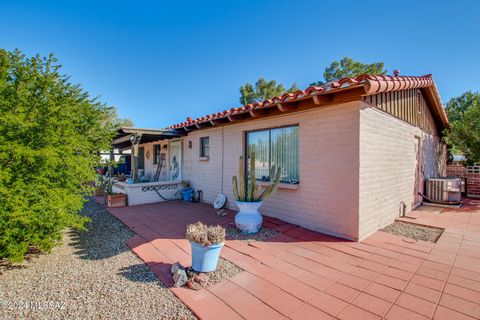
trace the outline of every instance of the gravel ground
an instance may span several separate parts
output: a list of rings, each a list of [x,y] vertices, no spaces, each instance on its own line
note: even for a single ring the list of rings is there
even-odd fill
[[[262,228],[258,233],[254,234],[244,234],[234,227],[227,227],[226,230],[226,238],[229,240],[239,240],[244,241],[249,243],[255,241],[265,241],[278,235],[280,233],[277,231],[272,229],[266,228]]]
[[[125,243],[133,234],[120,222],[114,218],[91,198],[85,205],[84,213],[93,219],[88,232],[66,231],[62,244],[54,248],[51,254],[40,255],[0,275],[0,319],[180,319],[195,319],[191,311],[164,286],[140,259],[133,254]]]
[[[233,277],[243,271],[244,270],[226,259],[220,258],[218,262],[217,268],[215,272],[208,273],[209,277],[208,285],[212,285],[217,283],[224,279]]]
[[[422,226],[411,223],[399,221],[395,221],[394,223],[380,230],[382,231],[401,236],[417,240],[421,240],[435,243],[441,235],[445,229],[432,227]]]

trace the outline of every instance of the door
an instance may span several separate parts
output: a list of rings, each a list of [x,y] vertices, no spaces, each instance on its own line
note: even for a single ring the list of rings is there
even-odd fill
[[[182,166],[182,140],[172,140],[169,144],[169,168],[170,180],[173,181],[177,181],[181,180]]]
[[[419,193],[424,194],[424,186],[423,163],[423,155],[421,141],[421,137],[415,136],[415,154],[416,158],[415,159],[416,163],[415,174],[414,197],[413,209],[421,205],[423,198]]]
[[[138,150],[138,169],[140,170],[144,170],[144,149],[143,147],[139,147]]]

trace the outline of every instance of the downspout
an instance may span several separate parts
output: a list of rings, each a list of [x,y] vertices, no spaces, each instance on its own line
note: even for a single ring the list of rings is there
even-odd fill
[[[221,193],[224,194],[224,126],[222,126],[222,158],[221,156],[222,161],[221,178]]]

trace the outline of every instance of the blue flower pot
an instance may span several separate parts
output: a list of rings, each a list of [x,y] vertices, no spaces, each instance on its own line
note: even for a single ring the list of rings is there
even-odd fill
[[[196,243],[190,242],[191,246],[192,256],[192,269],[197,272],[212,272],[216,270],[217,265],[221,250],[224,245],[224,243],[213,245],[207,247]]]
[[[191,188],[187,189],[181,190],[182,200],[185,202],[191,202],[192,200],[193,194],[193,190],[194,189]]]

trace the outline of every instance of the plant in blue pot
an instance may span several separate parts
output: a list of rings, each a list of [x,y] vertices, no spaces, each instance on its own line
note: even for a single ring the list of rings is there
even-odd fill
[[[182,200],[185,202],[191,202],[193,197],[193,190],[190,184],[190,182],[185,180],[186,181],[182,181],[183,189],[180,191],[182,196]]]
[[[192,259],[192,269],[197,272],[212,272],[216,270],[217,265],[221,250],[224,245],[225,239],[225,229],[219,225],[215,226],[208,226],[200,222],[195,223],[187,226],[186,235],[186,239],[191,243]]]
[[[249,234],[254,234],[260,231],[263,220],[262,216],[258,210],[262,205],[264,200],[276,191],[280,182],[281,170],[274,165],[270,168],[269,184],[262,191],[257,184],[255,172],[256,162],[255,153],[251,152],[249,157],[248,174],[245,173],[245,165],[243,156],[240,156],[239,165],[239,176],[232,176],[233,193],[236,200],[236,203],[240,210],[235,217],[235,225],[242,233]]]

